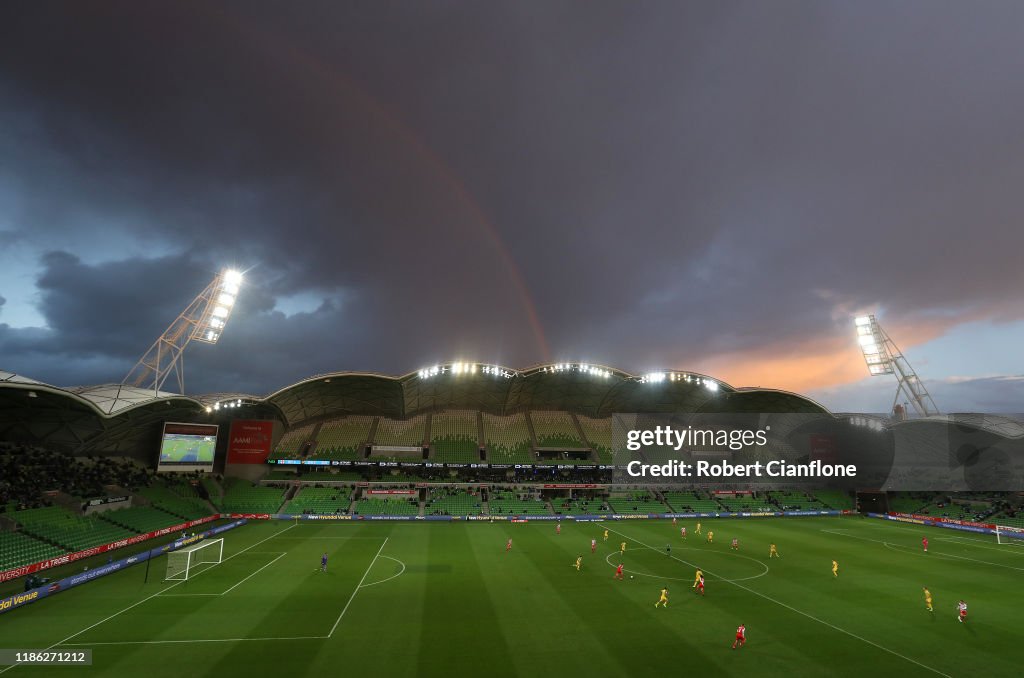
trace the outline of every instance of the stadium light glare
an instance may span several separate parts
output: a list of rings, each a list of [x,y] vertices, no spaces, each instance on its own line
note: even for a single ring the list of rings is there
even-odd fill
[[[719,387],[718,383],[711,380],[705,380],[704,385],[709,391],[716,392],[718,391]]]
[[[919,415],[928,416],[938,413],[938,409],[924,385],[898,347],[882,328],[873,314],[855,317],[854,324],[858,343],[870,376],[894,375],[897,380],[897,388],[891,411],[896,412],[901,399],[910,404]],[[873,422],[865,421],[864,426],[873,426]]]
[[[164,389],[165,382],[172,374],[176,377],[179,393],[185,393],[184,376],[184,352],[190,342],[197,341],[201,343],[216,344],[222,335],[236,302],[242,275],[239,271],[224,268],[213,279],[174,320],[135,364],[120,384],[150,389],[157,393]]]

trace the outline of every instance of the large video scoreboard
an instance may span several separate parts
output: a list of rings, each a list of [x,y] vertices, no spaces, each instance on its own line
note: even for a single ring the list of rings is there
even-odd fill
[[[173,472],[190,471],[212,471],[214,462],[217,442],[218,426],[210,424],[198,424],[166,422],[164,426],[157,470]]]

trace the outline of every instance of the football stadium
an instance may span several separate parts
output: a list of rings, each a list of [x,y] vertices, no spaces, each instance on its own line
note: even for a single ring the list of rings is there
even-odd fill
[[[0,678],[206,678],[463,677],[1019,678],[1024,675],[1024,333],[1022,67],[1024,3],[765,1],[588,2],[265,0],[0,2]]]
[[[343,372],[313,376],[265,397],[236,393],[189,397],[120,384],[68,390],[6,372],[0,392],[5,483],[1,626],[6,645],[56,652],[92,651],[83,675],[116,676],[137,671],[234,675],[281,673],[315,675],[339,666],[386,675],[440,675],[482,664],[497,676],[549,671],[572,675],[658,673],[684,669],[715,674],[810,675],[1018,675],[1024,653],[1016,641],[1017,589],[1024,566],[1024,518],[1017,494],[995,491],[884,491],[881,486],[832,489],[795,485],[618,482],[613,416],[617,412],[814,415],[850,426],[858,449],[882,446],[908,427],[919,445],[960,447],[957,436],[1015,450],[1024,425],[1007,417],[955,423],[943,415],[868,425],[791,392],[736,388],[701,374],[636,375],[609,367],[569,363],[517,368],[450,362],[398,377]],[[221,430],[210,467],[183,472],[165,464],[168,443],[187,434],[167,433],[168,423]],[[801,450],[802,427],[794,427],[787,441],[799,461],[816,452]],[[732,653],[732,631],[742,623],[752,643]],[[971,605],[966,630],[956,607],[962,599]],[[68,670],[40,667],[1,668],[27,673]],[[654,607],[665,588],[669,604]]]

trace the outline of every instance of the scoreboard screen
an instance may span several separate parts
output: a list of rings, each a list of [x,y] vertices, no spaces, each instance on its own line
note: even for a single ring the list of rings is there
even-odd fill
[[[196,424],[166,422],[164,425],[157,471],[212,471],[216,450],[218,429],[218,425]]]

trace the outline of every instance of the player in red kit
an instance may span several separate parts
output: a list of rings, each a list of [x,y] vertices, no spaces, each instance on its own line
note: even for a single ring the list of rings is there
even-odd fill
[[[964,600],[960,600],[957,606],[958,612],[958,621],[961,623],[965,622],[967,617],[967,605]]]
[[[512,547],[512,540],[511,538],[507,540],[506,548],[506,552],[510,551]]]
[[[681,537],[684,541],[685,540],[687,535],[685,527],[681,527],[683,528],[680,528]]]
[[[739,549],[739,543],[737,538],[733,538],[732,540],[731,547],[734,551]]]
[[[560,534],[561,532],[561,523],[559,522],[556,527],[556,534]]]
[[[704,588],[704,578],[701,574],[697,582],[697,590],[702,596],[705,595]]]
[[[591,546],[592,553],[595,553],[596,551],[596,539],[592,539]]]
[[[927,537],[923,537],[925,538],[922,538],[922,544],[923,550],[926,554],[928,551],[928,541]]]
[[[620,563],[617,567],[615,574],[613,578],[616,579],[624,580],[623,569],[624,565]]]
[[[738,644],[741,648],[745,643],[745,625],[741,624],[737,628],[734,642],[731,649],[736,649]]]

